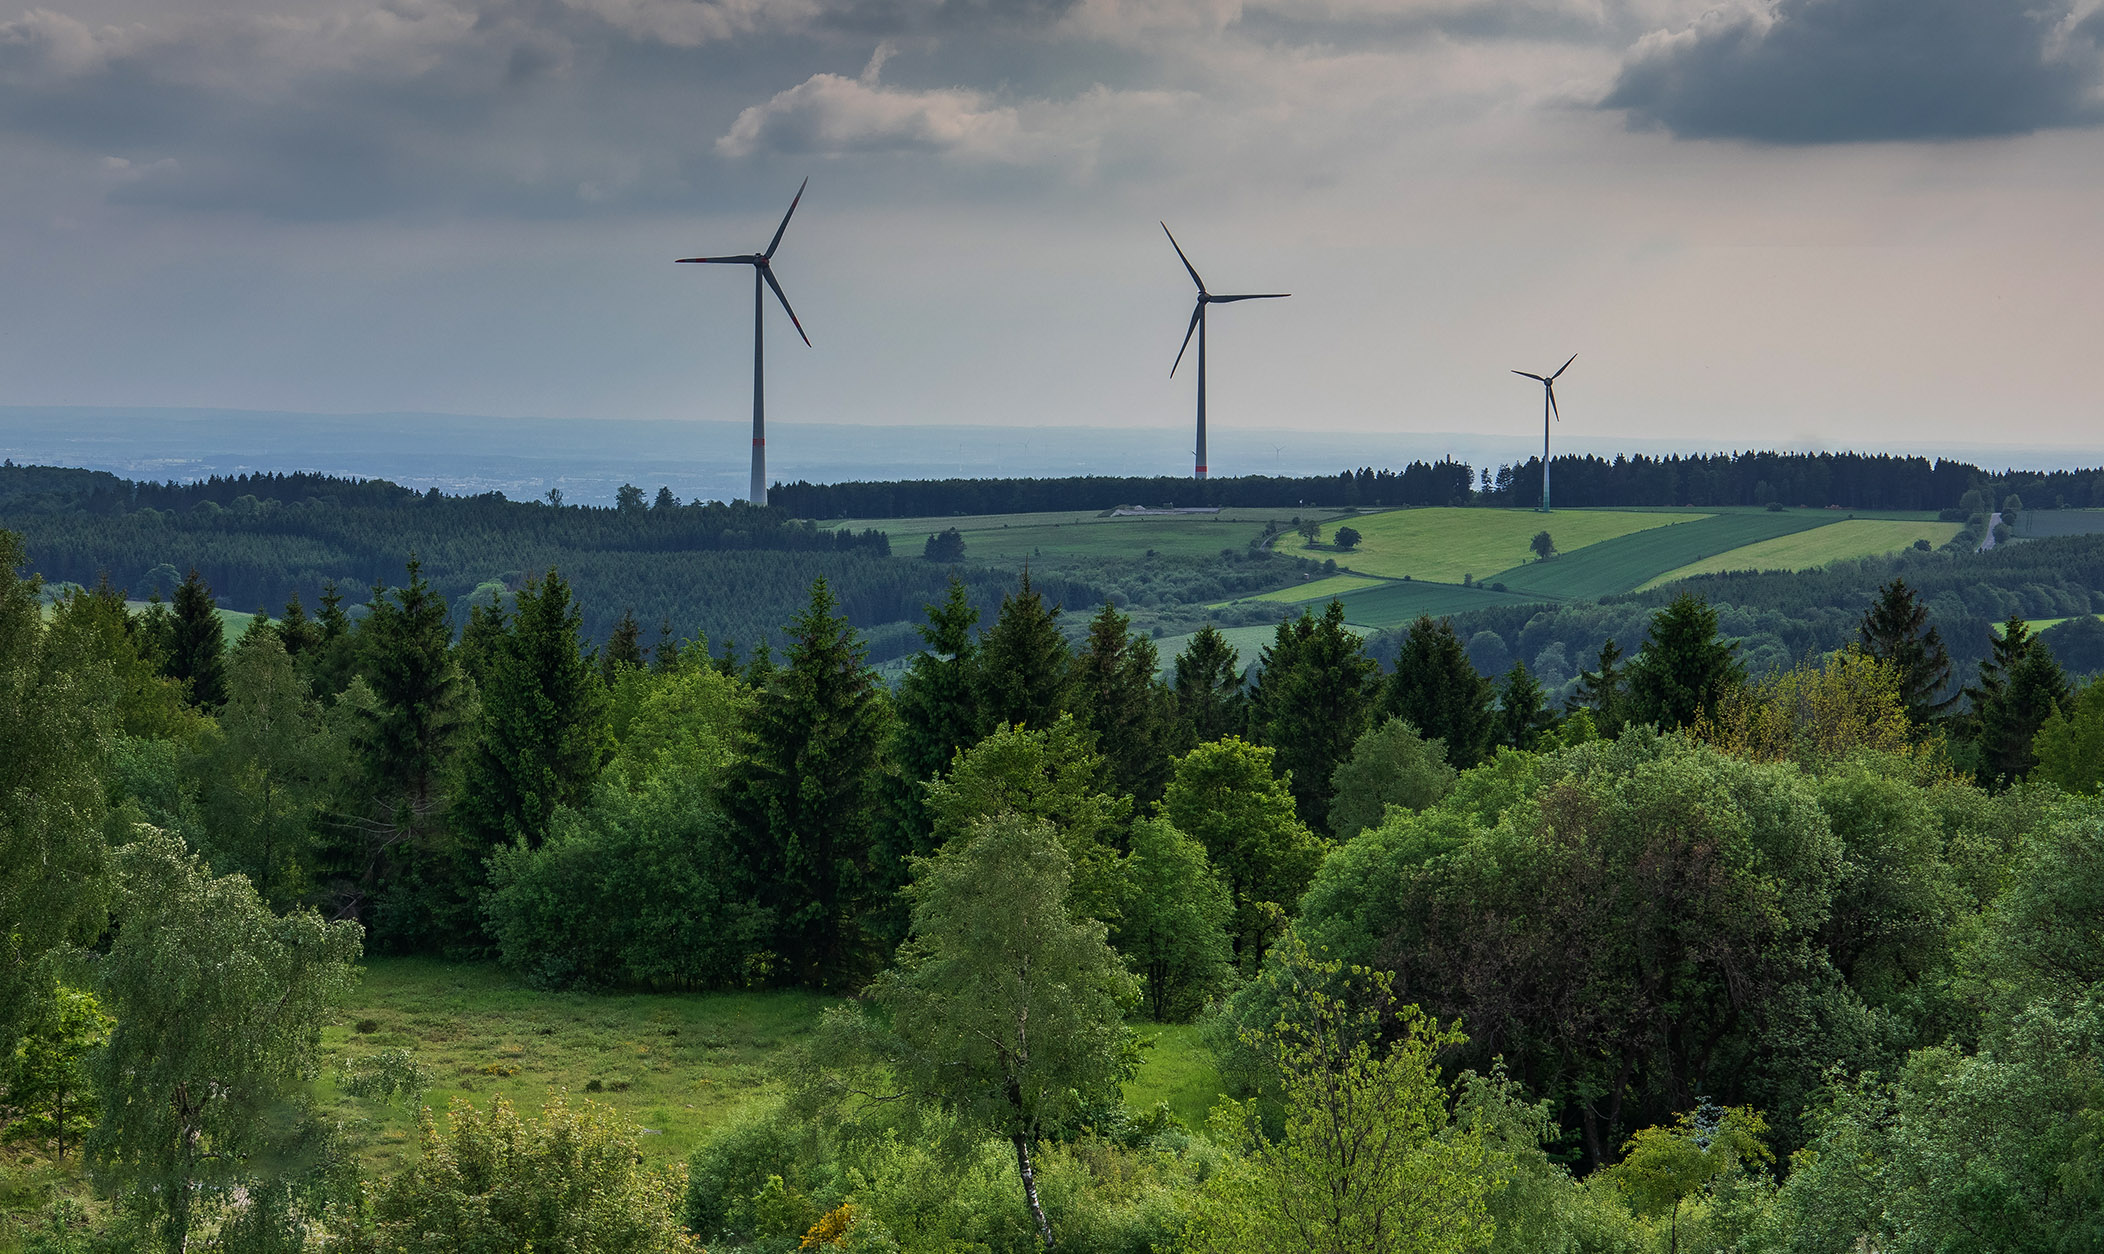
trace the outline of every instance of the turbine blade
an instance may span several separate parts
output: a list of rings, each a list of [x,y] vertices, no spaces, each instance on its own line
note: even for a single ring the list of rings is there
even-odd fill
[[[1177,356],[1176,361],[1172,366],[1171,376],[1173,377],[1184,353],[1187,349],[1193,335],[1197,330],[1204,311],[1204,303],[1201,299],[1194,307],[1194,311],[1185,338]]]
[[[758,271],[775,294],[805,343],[810,347],[810,342],[780,285],[773,275],[771,268],[763,265]]]
[[[1542,376],[1529,372],[1517,370],[1513,370],[1511,373],[1546,383],[1549,381]]]
[[[1239,301],[1258,299],[1269,299],[1286,298],[1292,294],[1286,293],[1272,293],[1268,294],[1212,295],[1207,298],[1213,303],[1227,303]]]
[[[1571,358],[1567,359],[1566,363],[1556,371],[1554,375],[1550,376],[1551,381],[1560,376],[1569,366],[1575,359],[1576,354],[1573,354]]]
[[[808,176],[802,183],[763,256],[771,260],[779,244],[808,184]]]
[[[677,259],[677,263],[734,264],[752,264],[756,259],[756,255],[740,255],[736,256],[696,257]]]
[[[1205,286],[1202,279],[1176,242],[1173,235],[1163,221],[1162,226],[1169,239],[1201,294],[1205,293]]]
[[[1553,384],[1547,388],[1548,400],[1550,409],[1556,420],[1560,422],[1560,411],[1556,405],[1553,389]]]

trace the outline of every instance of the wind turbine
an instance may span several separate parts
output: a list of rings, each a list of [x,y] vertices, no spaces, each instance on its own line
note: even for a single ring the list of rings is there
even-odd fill
[[[1543,476],[1540,512],[1550,512],[1550,464],[1549,441],[1551,415],[1560,421],[1560,413],[1557,409],[1554,396],[1553,384],[1575,359],[1575,354],[1550,376],[1543,376],[1529,372],[1516,370],[1511,372],[1541,382],[1545,386]]]
[[[1164,222],[1163,228],[1197,288],[1196,303],[1184,341],[1171,372],[1173,378],[1194,333],[1198,337],[1197,433],[1195,454],[1195,479],[1203,480],[1207,477],[1205,335],[1206,310],[1209,304],[1235,302],[1256,299],[1286,298],[1287,293],[1219,295],[1210,293],[1198,273],[1184,254]]]
[[[754,267],[754,332],[753,423],[751,474],[749,501],[755,505],[765,505],[767,501],[764,426],[763,314],[764,310],[763,285],[773,291],[808,347],[810,342],[771,269],[771,261],[808,184],[806,177],[768,246],[763,253],[728,256],[682,258],[678,263],[725,264],[745,264]]]

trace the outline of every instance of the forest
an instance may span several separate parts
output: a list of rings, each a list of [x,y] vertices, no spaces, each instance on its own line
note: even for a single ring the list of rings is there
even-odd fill
[[[1933,561],[1806,577],[1805,603],[1846,619],[1845,637],[1757,668],[1711,594],[1783,599],[1762,577],[1695,581],[1598,609],[1640,623],[1574,659],[1569,700],[1553,699],[1525,659],[1486,674],[1463,624],[1428,617],[1370,645],[1335,602],[1287,615],[1253,659],[1207,628],[1170,660],[1108,601],[1078,624],[1030,573],[1011,576],[991,614],[939,566],[903,676],[881,682],[829,576],[810,578],[774,649],[740,656],[596,607],[552,564],[459,612],[416,556],[373,583],[362,604],[288,602],[229,639],[198,570],[141,607],[103,579],[45,593],[21,536],[0,530],[0,1071],[12,1242],[31,1251],[1106,1251],[2084,1251],[2104,1246],[2104,681],[2078,682],[2021,614],[1961,663],[1931,609],[1968,589]],[[360,1124],[317,1098],[322,1042],[372,954],[498,966],[534,989],[723,996],[806,989],[828,1008],[684,1163],[649,1164],[638,1128],[586,1091],[527,1110],[496,1096],[423,1113],[413,1162],[379,1164]],[[1151,1025],[1194,1024],[1224,1090],[1201,1120],[1125,1099]],[[414,1045],[365,1050],[331,1081],[360,1099],[417,1101],[434,1080]],[[2013,545],[2003,560],[2023,566],[2080,539]]]

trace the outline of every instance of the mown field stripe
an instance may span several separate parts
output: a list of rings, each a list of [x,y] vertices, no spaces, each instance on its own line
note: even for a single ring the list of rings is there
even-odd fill
[[[1961,528],[1958,523],[1853,519],[1840,521],[1806,531],[1745,545],[1657,575],[1640,587],[1639,591],[1698,575],[1729,571],[1808,570],[1846,559],[1878,556],[1907,548],[1923,539],[1935,547],[1949,542]]]
[[[1826,525],[1835,521],[1831,515],[1813,510],[1714,515],[1673,526],[1650,529],[1605,540],[1547,562],[1532,562],[1491,576],[1514,593],[1560,600],[1589,599],[1631,591],[1661,574],[1745,545]]]

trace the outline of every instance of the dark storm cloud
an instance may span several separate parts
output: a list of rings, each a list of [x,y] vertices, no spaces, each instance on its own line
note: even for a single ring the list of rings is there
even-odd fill
[[[2015,134],[2097,120],[2097,111],[2086,97],[2098,70],[2095,22],[2072,27],[2064,1],[2036,7],[2013,0],[1780,0],[1770,8],[1713,13],[1691,28],[1648,36],[1632,51],[1602,107],[1627,111],[1633,124],[1662,127],[1681,137],[1730,138],[1791,144],[1887,140],[1932,140]]]

